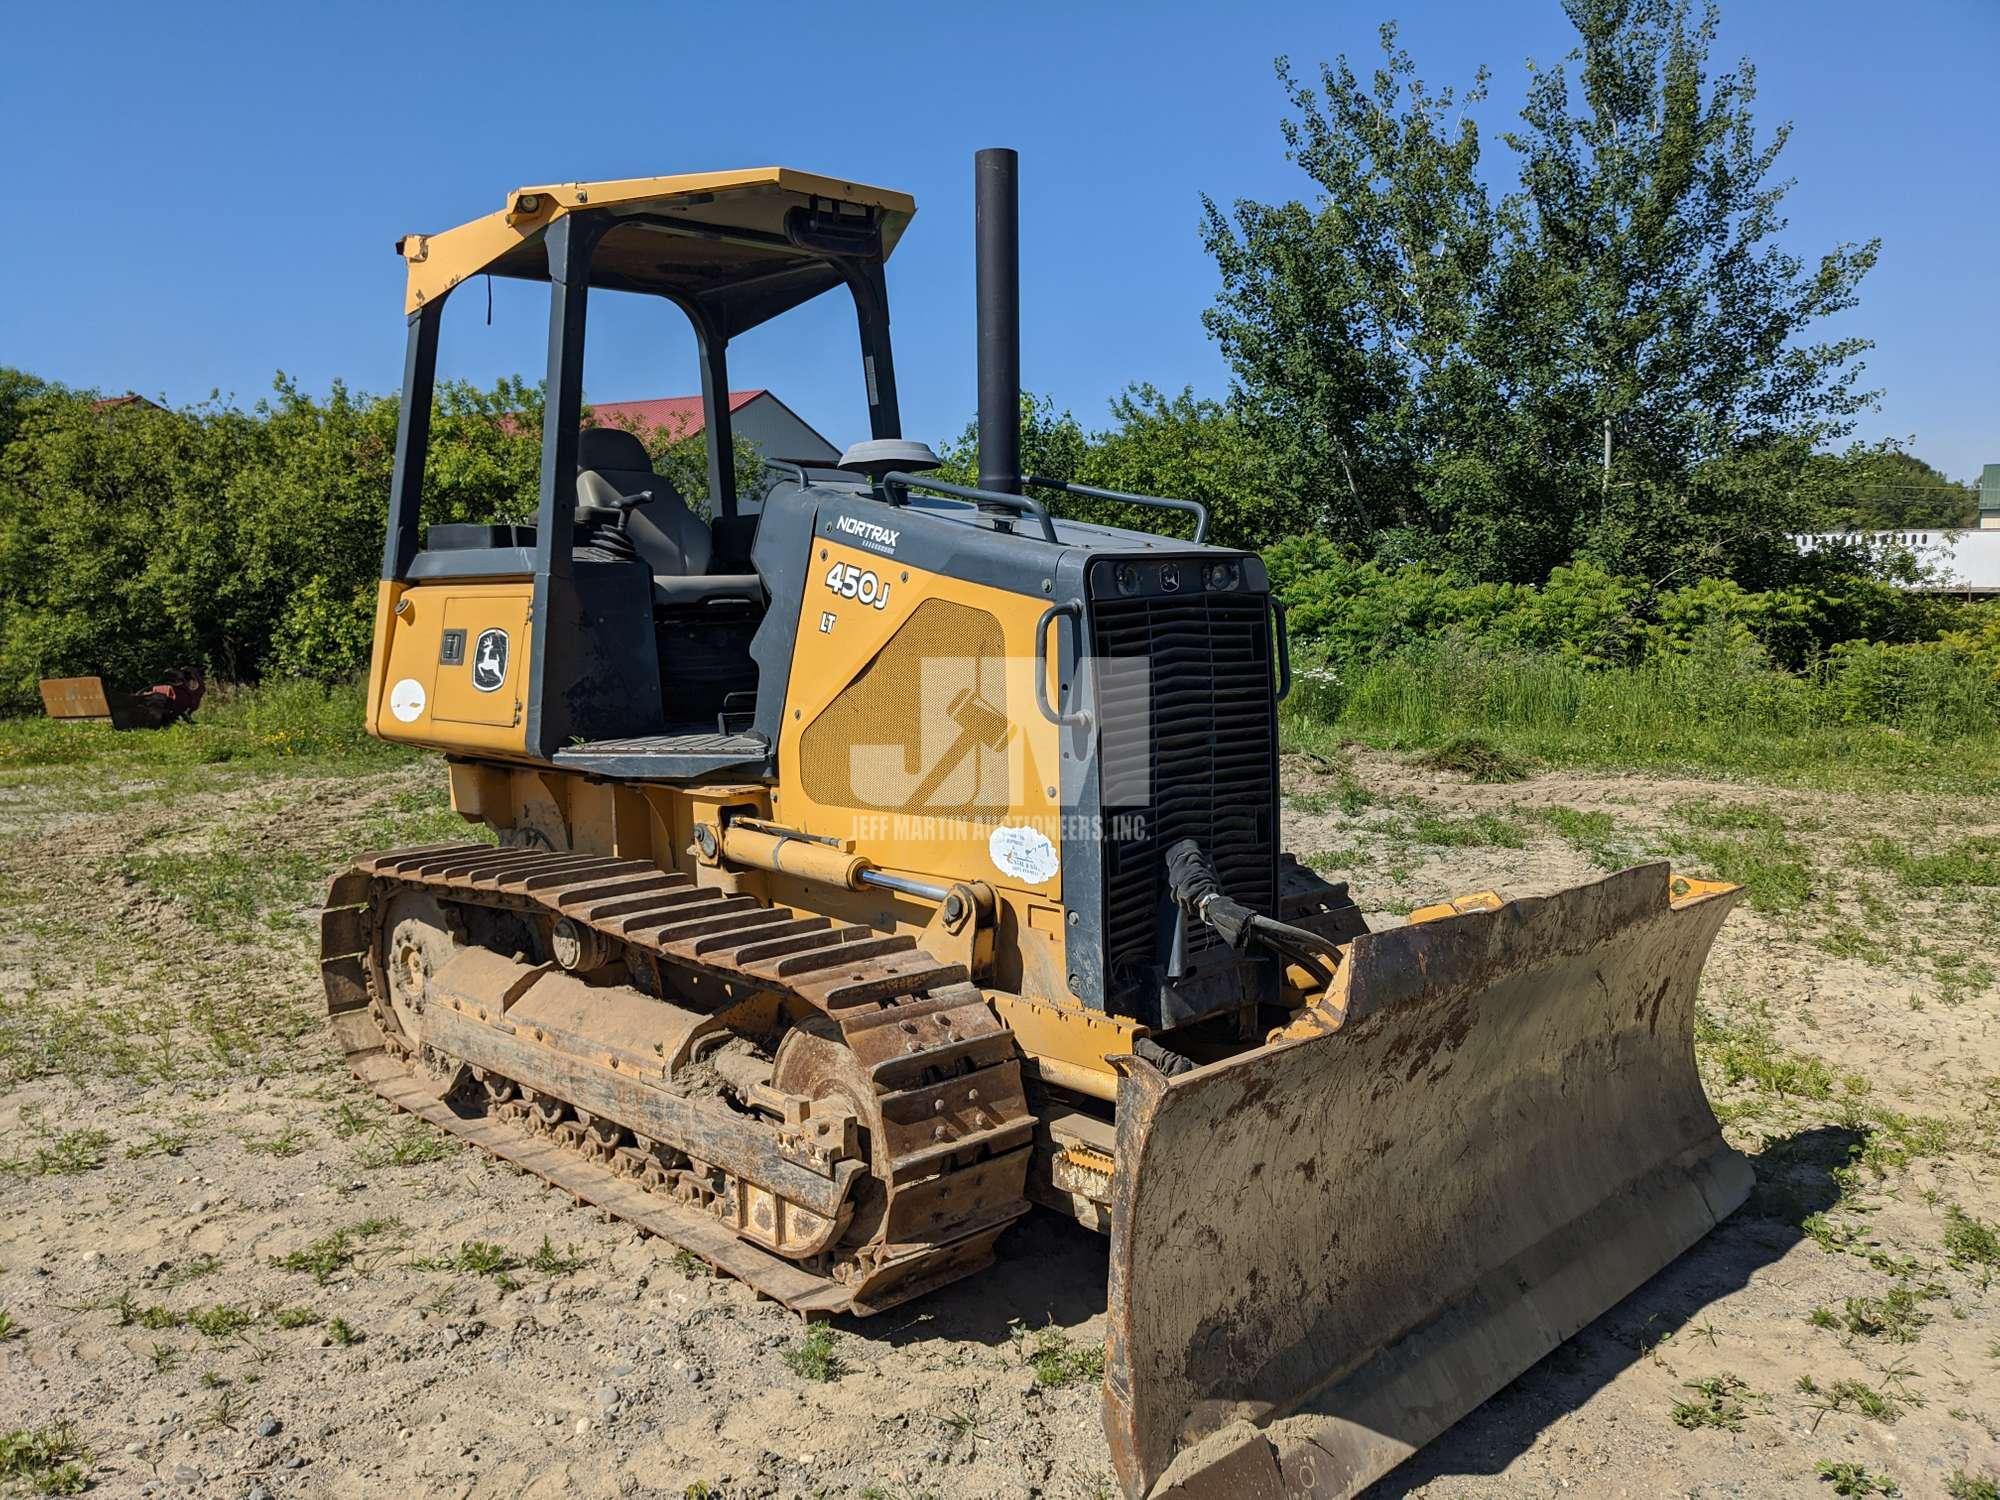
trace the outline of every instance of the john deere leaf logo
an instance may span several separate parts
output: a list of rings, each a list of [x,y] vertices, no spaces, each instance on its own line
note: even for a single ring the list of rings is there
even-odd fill
[[[508,648],[508,635],[503,629],[493,628],[481,632],[477,639],[473,656],[472,679],[474,687],[481,692],[495,692],[504,684],[507,672]]]

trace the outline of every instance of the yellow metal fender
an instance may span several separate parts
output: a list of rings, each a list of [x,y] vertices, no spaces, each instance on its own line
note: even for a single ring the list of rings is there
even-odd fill
[[[1747,1161],[1724,1144],[1696,1073],[1692,1038],[1698,977],[1737,888],[1679,879],[1657,863],[1544,898],[1525,899],[1356,938],[1331,998],[1339,1029],[1270,1045],[1169,1079],[1138,1058],[1121,1059],[1104,1416],[1116,1469],[1128,1496],[1352,1496],[1671,1262],[1745,1199],[1753,1179]]]

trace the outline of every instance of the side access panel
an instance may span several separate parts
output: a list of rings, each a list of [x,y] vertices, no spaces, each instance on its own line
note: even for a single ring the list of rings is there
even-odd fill
[[[526,746],[533,579],[470,582],[447,580],[411,583],[382,582],[378,603],[369,712],[370,731],[383,739],[443,749],[521,755]]]

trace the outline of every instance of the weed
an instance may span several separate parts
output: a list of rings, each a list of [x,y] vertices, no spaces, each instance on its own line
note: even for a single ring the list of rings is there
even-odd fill
[[[2000,1481],[1992,1476],[1973,1476],[1961,1469],[1954,1472],[1947,1481],[1947,1494],[1951,1500],[2000,1500]]]
[[[804,1379],[822,1383],[834,1380],[843,1372],[844,1366],[836,1350],[836,1334],[828,1324],[820,1323],[812,1326],[798,1345],[784,1351],[783,1359],[793,1373]]]
[[[1742,1380],[1728,1373],[1683,1383],[1685,1387],[1696,1393],[1696,1399],[1676,1403],[1670,1411],[1671,1420],[1683,1429],[1693,1430],[1708,1427],[1740,1432],[1748,1413],[1744,1400],[1759,1398]]]
[[[1777,1044],[1767,1024],[1762,1021],[1729,1023],[1703,1011],[1697,1018],[1695,1037],[1698,1057],[1720,1072],[1725,1082],[1734,1085],[1749,1082],[1759,1089],[1783,1097],[1826,1099],[1833,1093],[1834,1077],[1827,1065],[1818,1058],[1786,1051]]]
[[[1901,1415],[1902,1408],[1891,1396],[1858,1380],[1848,1379],[1835,1382],[1827,1391],[1828,1410],[1843,1411],[1850,1408],[1877,1421],[1892,1423]]]
[[[1452,737],[1435,749],[1419,757],[1418,764],[1428,769],[1459,772],[1476,783],[1517,782],[1526,779],[1529,769],[1527,762],[1520,756],[1507,752],[1481,736],[1466,734]]]
[[[155,1304],[149,1306],[139,1313],[137,1320],[140,1326],[150,1331],[161,1331],[180,1327],[184,1320],[181,1315],[161,1305]]]
[[[1931,1315],[1921,1308],[1919,1292],[1906,1285],[1897,1285],[1880,1297],[1849,1297],[1845,1302],[1844,1323],[1847,1331],[1858,1336],[1901,1343],[1915,1342],[1921,1329],[1931,1321]]]
[[[126,855],[119,871],[127,882],[143,886],[183,910],[196,927],[236,936],[270,912],[294,910],[308,901],[326,877],[322,859],[304,851],[257,852],[227,849],[195,852],[173,851],[147,855]]]
[[[1921,855],[1882,835],[1867,840],[1857,851],[1863,862],[1891,872],[1904,886],[1919,889],[1946,889],[1962,887],[2000,885],[2000,839],[1988,836],[1966,838]]]
[[[1808,1320],[1812,1327],[1831,1330],[1840,1327],[1840,1317],[1830,1308],[1823,1305],[1816,1305],[1808,1315]]]
[[[1601,811],[1588,811],[1566,807],[1550,807],[1540,811],[1539,815],[1559,837],[1601,869],[1618,870],[1631,862],[1630,851],[1614,842],[1617,826],[1612,814]]]
[[[168,1373],[177,1368],[182,1358],[181,1353],[171,1345],[156,1341],[150,1346],[149,1359],[154,1373]]]
[[[347,1347],[360,1343],[364,1337],[363,1333],[347,1322],[344,1318],[336,1316],[327,1323],[327,1333],[336,1346]]]
[[[1778,914],[1802,908],[1816,894],[1813,876],[1804,860],[1804,852],[1780,833],[1764,832],[1739,838],[1722,835],[1685,834],[1676,839],[1676,846],[1720,878],[1745,887],[1752,907]]]
[[[10,1342],[24,1337],[28,1329],[9,1313],[0,1309],[0,1343]]]
[[[538,1273],[551,1276],[570,1274],[588,1263],[588,1258],[577,1252],[575,1246],[566,1246],[562,1252],[557,1252],[548,1236],[544,1235],[539,1247],[526,1263],[528,1268]]]
[[[283,1256],[270,1257],[269,1262],[274,1268],[313,1275],[318,1284],[325,1285],[341,1271],[355,1264],[364,1251],[364,1242],[401,1230],[401,1221],[391,1218],[371,1217],[347,1229],[337,1231]]]
[[[179,1157],[193,1143],[193,1136],[186,1132],[166,1132],[155,1129],[149,1131],[145,1140],[127,1147],[125,1154],[127,1158],[135,1160],[158,1156]]]
[[[160,1285],[167,1289],[175,1289],[214,1273],[221,1265],[221,1259],[213,1254],[203,1252],[171,1266],[160,1276]]]
[[[64,1132],[55,1137],[52,1144],[36,1149],[28,1170],[36,1175],[76,1175],[99,1169],[105,1164],[110,1138],[108,1132],[100,1129],[78,1129]]]
[[[275,1135],[268,1137],[245,1135],[241,1138],[247,1152],[281,1158],[288,1158],[299,1154],[311,1139],[310,1133],[295,1125],[287,1125]]]
[[[216,1397],[204,1413],[200,1425],[203,1431],[234,1430],[247,1405],[247,1396],[228,1386],[226,1382],[220,1382],[220,1388]]]
[[[714,1274],[708,1263],[692,1252],[685,1249],[677,1249],[671,1258],[670,1263],[678,1274],[685,1278],[707,1278]]]
[[[292,1330],[316,1325],[322,1321],[321,1315],[311,1307],[301,1306],[279,1308],[273,1315],[273,1320],[276,1327],[287,1330]]]
[[[456,1153],[450,1138],[440,1131],[421,1122],[411,1121],[392,1138],[364,1150],[359,1157],[359,1165],[368,1169],[417,1165],[440,1161]]]
[[[1442,847],[1463,848],[1489,847],[1524,848],[1527,843],[1526,833],[1517,822],[1494,813],[1481,812],[1464,819],[1451,819],[1429,812],[1419,812],[1402,828],[1405,835],[1418,844]]]
[[[1971,1264],[2000,1267],[2000,1232],[1992,1225],[1967,1213],[1956,1204],[1947,1209],[1947,1222],[1943,1244],[1947,1255],[1954,1266],[1962,1268]]]
[[[1888,964],[1892,956],[1887,947],[1863,929],[1847,924],[1838,924],[1827,932],[1818,935],[1813,939],[1815,946],[1835,957],[1853,959],[1875,965]]]
[[[1850,1462],[1821,1461],[1815,1471],[1820,1479],[1833,1485],[1834,1493],[1843,1496],[1866,1496],[1871,1495],[1898,1496],[1902,1493],[1894,1482],[1870,1474],[1864,1466]]]
[[[226,1304],[216,1304],[195,1311],[187,1316],[186,1324],[211,1339],[230,1337],[254,1322],[254,1314],[244,1309]]]
[[[1105,1352],[1100,1344],[1074,1349],[1068,1336],[1054,1326],[1047,1326],[1031,1334],[1018,1323],[1009,1328],[1023,1359],[1034,1371],[1037,1386],[1057,1388],[1102,1377]]]
[[[46,1428],[18,1429],[0,1434],[0,1480],[25,1482],[30,1488],[46,1495],[73,1495],[82,1493],[89,1485],[87,1467],[93,1457],[70,1425],[66,1423]]]

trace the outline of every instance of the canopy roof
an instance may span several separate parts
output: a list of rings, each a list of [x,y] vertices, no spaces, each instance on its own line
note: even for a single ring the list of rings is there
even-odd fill
[[[523,187],[509,194],[502,210],[436,234],[409,234],[396,243],[407,265],[406,313],[413,313],[472,275],[487,274],[546,281],[549,272],[541,238],[549,226],[565,214],[598,210],[635,221],[612,228],[595,248],[590,277],[591,286],[661,294],[699,305],[726,335],[741,331],[842,283],[841,273],[827,257],[833,251],[886,260],[916,208],[913,198],[898,192],[775,166],[722,172]]]

